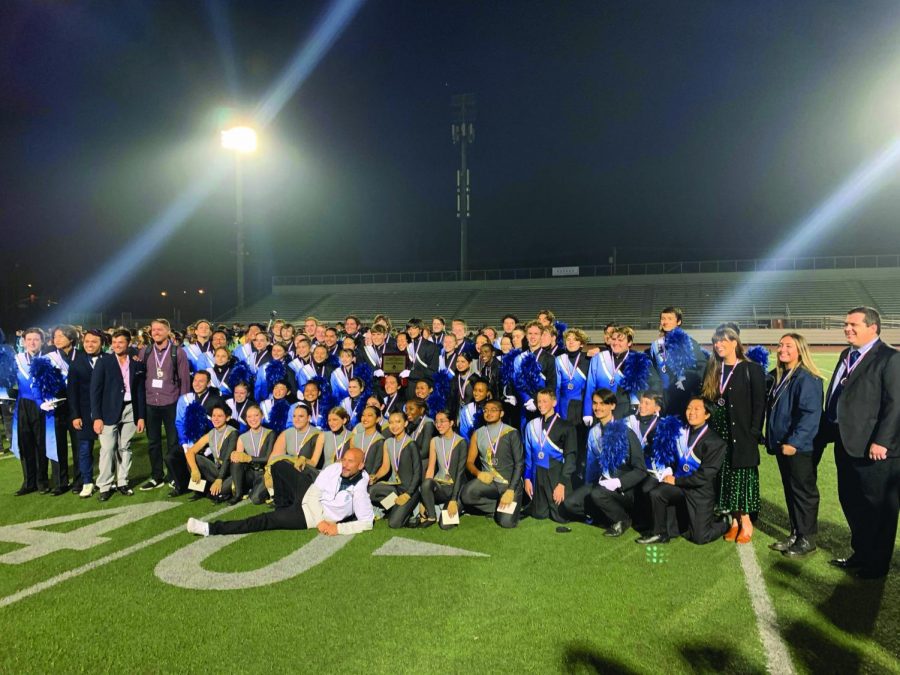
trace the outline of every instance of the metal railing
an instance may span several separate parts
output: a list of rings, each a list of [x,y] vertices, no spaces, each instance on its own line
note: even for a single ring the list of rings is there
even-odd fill
[[[325,285],[480,281],[491,281],[586,277],[713,273],[738,273],[768,271],[791,271],[841,269],[900,268],[900,254],[878,255],[806,257],[802,258],[687,261],[652,263],[627,263],[578,266],[578,275],[557,276],[553,274],[554,267],[535,267],[471,270],[462,274],[458,271],[394,272],[382,273],[358,273],[276,276],[272,278],[272,286],[297,285]]]

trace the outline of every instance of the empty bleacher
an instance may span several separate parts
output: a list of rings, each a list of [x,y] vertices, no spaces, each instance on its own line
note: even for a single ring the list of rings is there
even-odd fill
[[[272,294],[229,318],[239,322],[267,319],[272,309],[281,317],[295,322],[310,314],[331,323],[353,313],[367,321],[376,313],[385,313],[400,322],[412,316],[428,319],[435,314],[464,318],[473,326],[497,324],[504,313],[510,312],[522,318],[534,317],[539,309],[550,308],[567,324],[596,328],[611,320],[643,328],[654,328],[659,309],[669,304],[683,307],[687,326],[705,327],[733,319],[747,326],[766,326],[774,319],[806,321],[813,326],[825,316],[840,315],[848,308],[858,304],[875,305],[886,317],[900,318],[900,268],[877,268],[869,269],[836,269],[745,273],[719,273],[592,277],[575,277],[523,280],[321,285],[274,285]]]

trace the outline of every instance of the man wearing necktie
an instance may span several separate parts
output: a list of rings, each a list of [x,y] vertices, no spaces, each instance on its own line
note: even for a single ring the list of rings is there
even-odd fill
[[[880,341],[881,317],[877,310],[869,307],[856,307],[849,311],[844,323],[844,333],[849,346],[841,355],[826,393],[825,411],[816,441],[816,449],[820,454],[827,443],[834,442],[839,500],[851,533],[852,556],[829,561],[836,567],[856,571],[860,578],[877,579],[887,574],[893,552],[900,506],[900,357],[896,349]]]

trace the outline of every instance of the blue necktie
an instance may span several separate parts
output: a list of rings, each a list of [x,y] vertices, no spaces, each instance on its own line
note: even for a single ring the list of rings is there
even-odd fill
[[[850,352],[848,361],[849,365],[844,371],[841,378],[836,385],[830,398],[829,398],[826,412],[828,420],[832,422],[837,422],[837,404],[843,389],[844,384],[855,364],[861,356],[860,352],[855,349]]]

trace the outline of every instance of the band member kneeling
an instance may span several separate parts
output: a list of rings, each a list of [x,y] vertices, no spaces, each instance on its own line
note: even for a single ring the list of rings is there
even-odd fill
[[[438,434],[430,440],[428,462],[422,487],[422,502],[425,508],[425,512],[418,522],[418,527],[429,527],[437,522],[436,505],[446,505],[446,518],[442,517],[441,529],[450,529],[458,524],[459,511],[458,506],[459,494],[463,483],[467,452],[465,440],[454,432],[452,413],[446,410],[436,412],[434,422]]]
[[[529,512],[532,517],[543,520],[549,517],[556,522],[567,522],[560,509],[567,493],[571,492],[571,479],[576,467],[577,443],[574,425],[555,412],[557,400],[555,390],[546,388],[538,391],[535,396],[536,405],[540,416],[528,422],[525,429],[525,478],[524,489],[531,500]]]
[[[391,436],[384,444],[389,456],[391,473],[385,482],[376,483],[370,487],[370,494],[373,505],[381,505],[389,515],[388,520],[389,526],[394,529],[404,527],[419,501],[422,470],[418,447],[415,442],[406,432],[406,419],[402,412],[395,412],[390,415],[388,425]]]
[[[730,517],[723,520],[715,520],[716,481],[726,450],[726,443],[707,425],[711,414],[711,404],[696,396],[689,401],[686,411],[687,427],[681,427],[678,419],[673,417],[665,418],[658,424],[653,453],[653,465],[655,476],[648,476],[647,481],[660,481],[648,491],[653,515],[653,529],[649,534],[636,540],[640,544],[662,544],[686,530],[686,538],[698,544],[704,544],[723,536],[729,527]],[[684,520],[686,516],[686,528],[678,524]]]
[[[353,534],[372,529],[374,516],[368,494],[368,476],[363,467],[363,453],[359,449],[349,448],[344,453],[339,464],[333,464],[322,470],[313,481],[312,472],[299,472],[288,462],[280,462],[271,467],[275,486],[275,510],[237,521],[217,521],[208,523],[192,518],[187,521],[187,530],[196,535],[242,534],[267,530],[317,528],[320,533],[328,536]]]
[[[471,480],[461,489],[460,500],[467,511],[472,509],[494,516],[496,522],[503,528],[514,528],[518,523],[523,493],[522,477],[524,465],[522,444],[518,432],[508,425],[501,422],[504,410],[500,401],[488,401],[483,408],[485,425],[477,430],[470,442],[466,468],[478,480]]]
[[[609,389],[602,388],[595,391],[592,396],[592,413],[598,421],[589,429],[585,471],[585,484],[574,490],[566,499],[563,505],[564,512],[578,519],[591,518],[595,524],[603,523],[607,525],[604,536],[619,537],[629,528],[635,501],[635,491],[647,477],[643,453],[639,439],[623,420],[614,420],[613,412],[617,404],[617,395]]]

